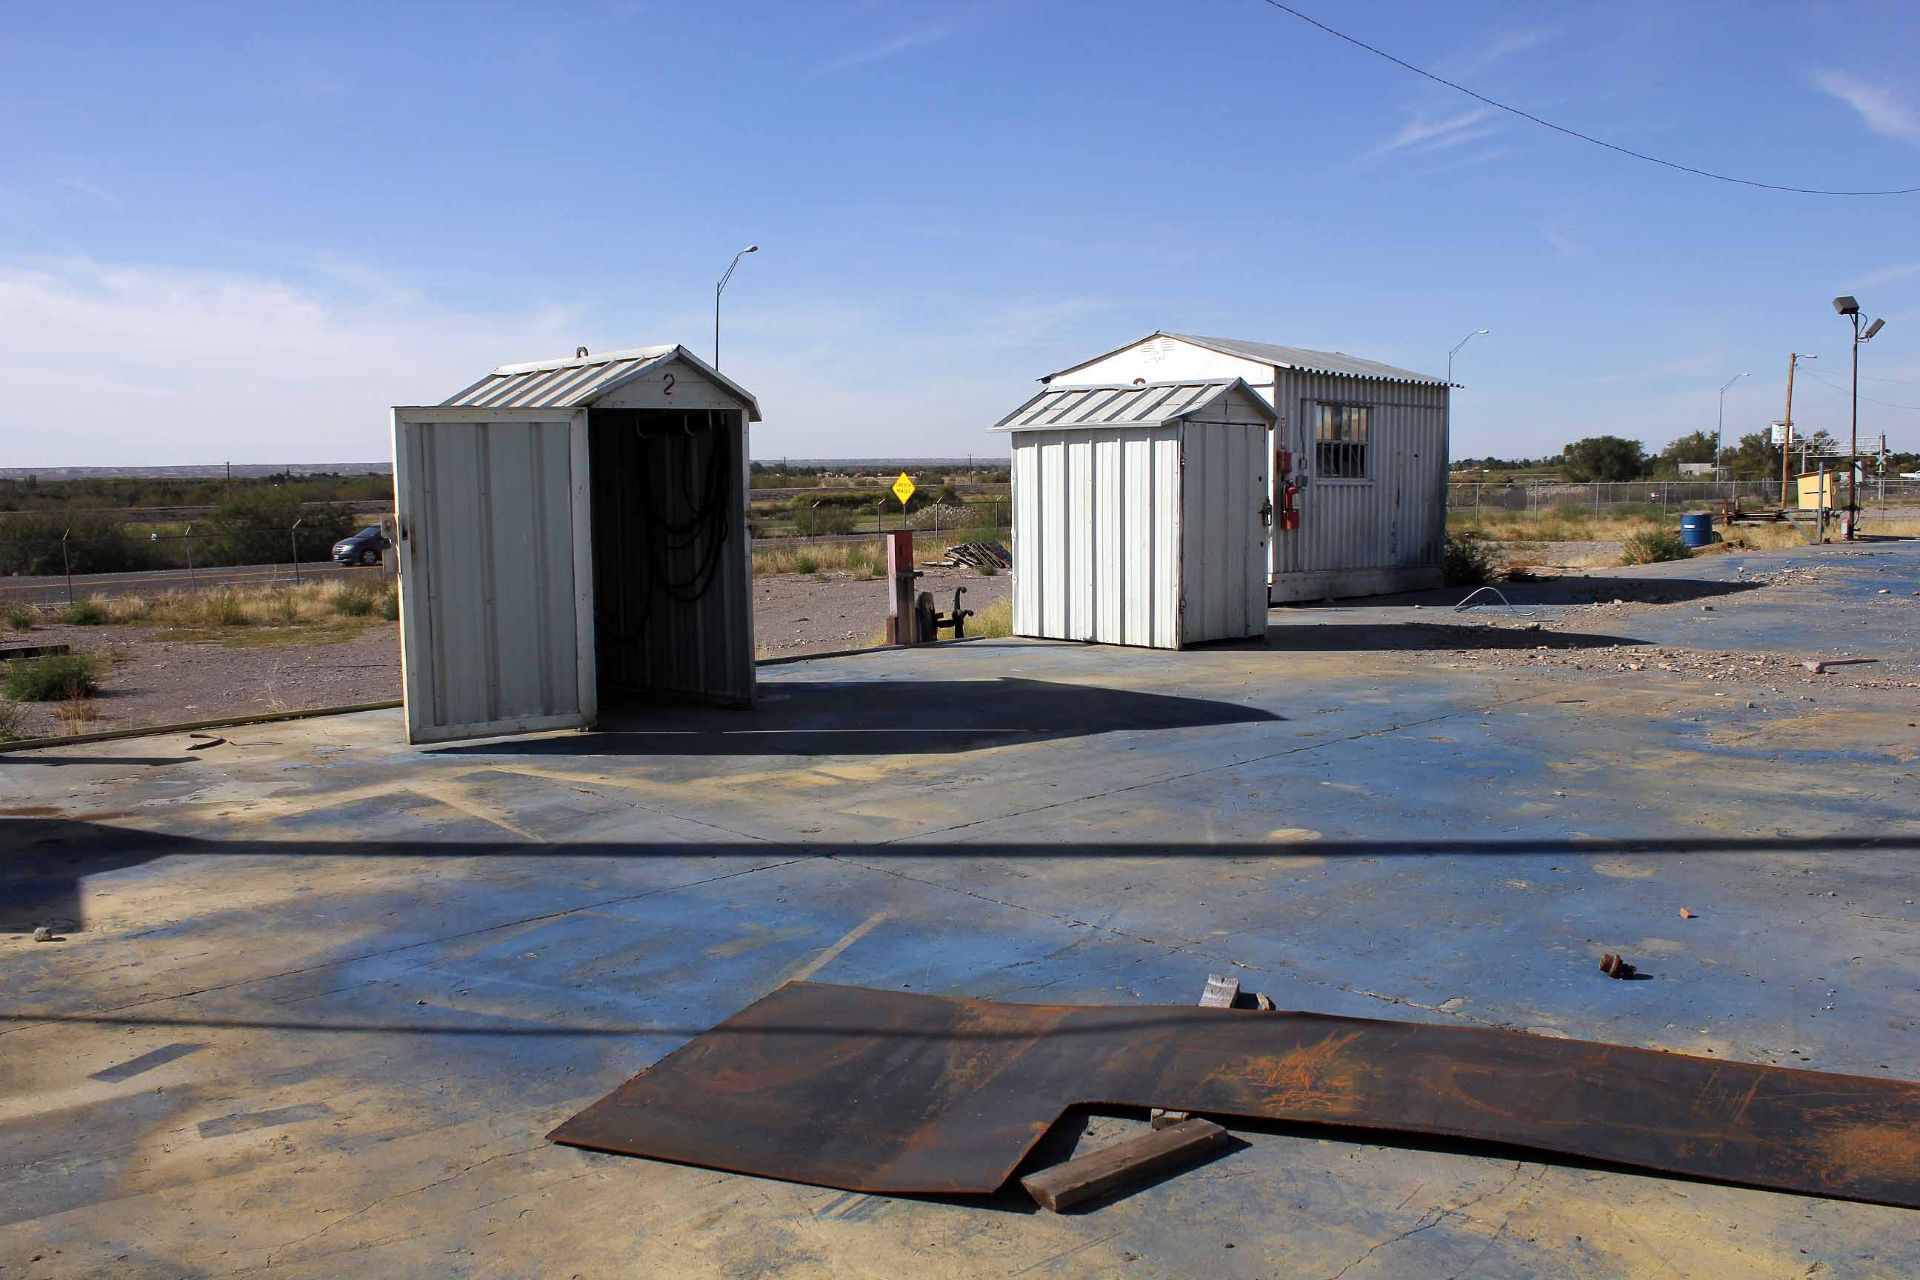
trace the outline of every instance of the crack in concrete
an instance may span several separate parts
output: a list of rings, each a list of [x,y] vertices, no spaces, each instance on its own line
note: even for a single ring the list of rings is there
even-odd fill
[[[1519,1179],[1525,1167],[1521,1162],[1516,1162],[1506,1180],[1497,1187],[1450,1206],[1436,1206],[1425,1211],[1412,1227],[1370,1246],[1362,1253],[1341,1267],[1327,1280],[1339,1280],[1355,1267],[1363,1263],[1375,1253],[1434,1227],[1454,1216],[1465,1216],[1466,1210],[1479,1203],[1503,1194]]]
[[[454,1172],[419,1187],[381,1197],[330,1222],[317,1230],[270,1248],[263,1263],[250,1271],[270,1270],[278,1264],[279,1256],[282,1252],[317,1238],[354,1219],[363,1217],[383,1205],[421,1193],[457,1180],[474,1170],[502,1159],[528,1155],[546,1148],[545,1143],[533,1147],[501,1153],[467,1164]],[[247,1271],[232,1273],[243,1276]]]

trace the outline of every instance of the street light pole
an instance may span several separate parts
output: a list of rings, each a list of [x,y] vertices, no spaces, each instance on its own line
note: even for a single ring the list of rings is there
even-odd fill
[[[1716,484],[1721,480],[1721,456],[1723,445],[1724,413],[1724,397],[1728,389],[1741,378],[1750,376],[1746,373],[1739,373],[1732,378],[1719,390],[1719,406],[1716,429],[1714,457],[1714,473]]]
[[[720,366],[720,335],[721,295],[743,256],[758,252],[759,246],[751,245],[737,252],[724,274],[715,286],[714,329],[715,333],[714,366],[717,372]]]
[[[1470,341],[1472,337],[1490,333],[1490,329],[1483,328],[1472,332],[1464,337],[1450,349],[1447,359],[1447,370],[1446,381],[1451,385],[1453,361],[1455,354]]]
[[[1884,326],[1884,319],[1875,319],[1862,331],[1863,316],[1857,300],[1849,295],[1833,299],[1834,311],[1850,320],[1852,331],[1852,364],[1847,522],[1845,537],[1847,541],[1856,541],[1859,518],[1858,487],[1859,471],[1858,446],[1858,365],[1860,346],[1874,337]]]

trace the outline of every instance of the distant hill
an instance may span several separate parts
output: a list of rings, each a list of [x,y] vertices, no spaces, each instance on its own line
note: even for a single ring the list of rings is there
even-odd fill
[[[86,466],[0,468],[0,479],[22,480],[32,477],[45,481],[103,478],[112,479],[200,479],[233,477],[254,478],[286,474],[298,476],[327,475],[384,475],[392,473],[390,461],[373,462],[298,464],[200,464],[169,466],[90,467]]]

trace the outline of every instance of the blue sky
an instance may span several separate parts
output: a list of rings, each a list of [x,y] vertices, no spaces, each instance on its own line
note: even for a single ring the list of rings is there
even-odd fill
[[[0,465],[346,460],[386,455],[386,405],[437,401],[496,363],[673,340],[710,353],[712,284],[737,248],[759,242],[726,293],[725,367],[764,402],[755,456],[955,455],[1004,447],[982,433],[1046,373],[1159,328],[1337,349],[1437,373],[1454,341],[1483,326],[1456,364],[1455,454],[1536,454],[1601,430],[1662,442],[1713,422],[1720,384],[1747,371],[1725,400],[1729,435],[1780,417],[1788,351],[1818,352],[1796,400],[1798,424],[1845,432],[1846,334],[1828,299],[1851,291],[1889,326],[1866,351],[1864,396],[1920,406],[1920,196],[1850,201],[1755,191],[1650,167],[1545,131],[1418,79],[1254,0],[823,0],[818,3],[5,6],[0,109],[13,145],[0,181],[0,366],[8,382]],[[1920,6],[1892,3],[1297,3],[1306,12],[1482,92],[1627,146],[1767,181],[1837,187],[1920,186]],[[1920,449],[1920,410],[1865,403],[1861,429]]]

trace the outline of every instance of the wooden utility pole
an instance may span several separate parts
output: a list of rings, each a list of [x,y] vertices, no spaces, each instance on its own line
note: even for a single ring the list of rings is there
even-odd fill
[[[1783,509],[1789,505],[1788,498],[1790,482],[1790,453],[1793,440],[1792,407],[1794,379],[1799,353],[1790,353],[1789,374],[1787,383],[1783,441],[1782,446],[1782,480],[1780,496],[1781,505]]]

